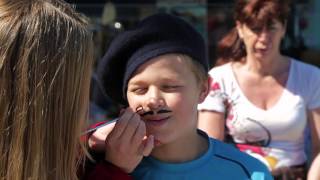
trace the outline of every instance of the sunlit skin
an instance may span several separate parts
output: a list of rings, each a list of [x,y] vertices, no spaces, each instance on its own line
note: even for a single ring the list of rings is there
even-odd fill
[[[167,54],[150,60],[139,67],[134,75],[128,82],[127,97],[130,107],[134,109],[142,106],[145,112],[154,112],[154,114],[149,114],[142,117],[146,125],[147,133],[154,135],[157,147],[153,150],[152,155],[158,159],[169,162],[176,162],[190,160],[195,158],[204,153],[207,148],[207,144],[206,140],[197,134],[197,104],[203,101],[207,93],[207,84],[197,82],[195,74],[191,72],[191,66],[182,57],[175,54]]]

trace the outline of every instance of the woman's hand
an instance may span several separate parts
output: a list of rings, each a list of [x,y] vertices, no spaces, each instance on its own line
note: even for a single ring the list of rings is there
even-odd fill
[[[146,130],[145,123],[140,119],[140,115],[134,112],[131,108],[127,108],[123,114],[119,118],[114,127],[111,131],[107,136],[105,140],[105,160],[117,166],[123,170],[128,173],[132,172],[140,162],[144,156],[148,156],[151,152],[154,146],[154,138],[151,134],[149,137],[146,137]],[[100,132],[102,138],[106,133]]]

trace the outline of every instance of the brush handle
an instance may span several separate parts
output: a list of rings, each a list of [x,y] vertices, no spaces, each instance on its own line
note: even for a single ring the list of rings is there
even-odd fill
[[[119,118],[115,118],[115,119],[108,121],[93,128],[87,130],[82,133],[82,135],[84,135],[92,132],[107,125],[117,121],[118,119]]]

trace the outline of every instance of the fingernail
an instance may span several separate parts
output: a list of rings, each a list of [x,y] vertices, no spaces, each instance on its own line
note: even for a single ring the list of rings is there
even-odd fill
[[[143,108],[144,107],[140,106],[136,108],[136,113],[140,114],[141,113],[143,112]]]

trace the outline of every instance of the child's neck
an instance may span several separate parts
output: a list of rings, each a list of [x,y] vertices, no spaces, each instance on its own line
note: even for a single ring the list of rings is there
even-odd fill
[[[178,163],[190,161],[198,158],[205,153],[208,149],[208,140],[204,137],[199,134],[195,131],[196,132],[191,134],[187,137],[184,137],[177,140],[169,144],[162,145],[154,149],[151,155],[155,158],[161,161],[171,163]]]

